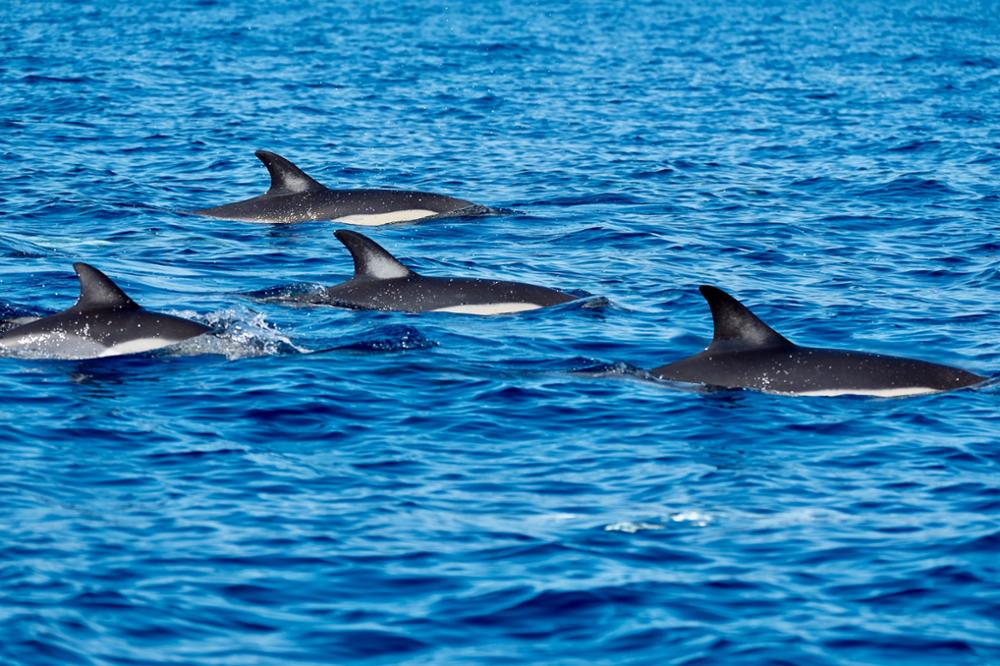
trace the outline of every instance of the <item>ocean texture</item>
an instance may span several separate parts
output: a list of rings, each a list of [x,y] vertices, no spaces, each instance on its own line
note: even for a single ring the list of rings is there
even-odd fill
[[[686,390],[647,378],[643,371],[705,348],[712,324],[698,284],[726,288],[795,343],[915,356],[995,377],[1000,370],[1000,16],[994,2],[679,3],[621,2],[33,2],[0,2],[0,318],[43,315],[69,307],[78,293],[71,262],[86,261],[106,272],[142,305],[210,324],[216,335],[160,352],[92,361],[0,359],[0,662],[7,664],[193,665],[378,664],[980,664],[1000,662],[1000,390],[995,386],[906,399],[782,397],[751,392]],[[421,188],[508,210],[504,215],[436,220],[372,229],[371,236],[422,273],[519,280],[589,295],[577,303],[505,317],[360,312],[259,301],[252,291],[333,284],[351,276],[351,261],[329,222],[262,226],[183,213],[260,194],[269,182],[254,149],[281,152],[329,187]]]

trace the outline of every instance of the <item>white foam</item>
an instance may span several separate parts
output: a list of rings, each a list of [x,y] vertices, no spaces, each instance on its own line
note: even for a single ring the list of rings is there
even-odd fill
[[[487,315],[506,314],[538,309],[542,307],[541,305],[523,302],[499,302],[501,303],[471,304],[451,306],[434,310],[432,312],[440,312],[481,315]]]
[[[205,322],[213,328],[213,334],[197,336],[179,343],[173,352],[178,354],[185,355],[218,354],[232,360],[296,352],[305,354],[311,350],[296,345],[276,327],[267,321],[265,315],[251,311],[243,306],[219,311],[204,316]],[[183,316],[187,313],[174,313]]]
[[[672,522],[689,523],[702,528],[714,520],[713,516],[697,510],[689,510],[671,514],[669,518]]]
[[[770,391],[775,394],[813,397],[834,397],[850,395],[877,397],[902,397],[928,394],[938,392],[938,389],[923,387],[903,387],[899,388],[879,389],[832,389],[796,392],[786,392]]]
[[[698,527],[705,527],[715,520],[713,516],[697,510],[688,510],[669,514],[665,519],[658,522],[632,521],[623,521],[610,524],[604,527],[605,531],[625,532],[630,534],[642,531],[667,529],[669,523],[683,523]]]
[[[437,215],[438,213],[434,211],[423,209],[407,209],[378,214],[360,214],[337,218],[337,221],[344,223],[365,226],[375,226],[415,220]]]
[[[656,523],[640,522],[622,521],[604,526],[604,531],[621,532],[632,534],[642,531],[651,530],[659,530],[664,529],[663,525]]]

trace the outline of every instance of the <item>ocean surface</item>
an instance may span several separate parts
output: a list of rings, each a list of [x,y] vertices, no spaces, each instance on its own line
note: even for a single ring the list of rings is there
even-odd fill
[[[144,306],[210,324],[215,334],[160,352],[88,361],[0,358],[0,664],[200,665],[373,664],[1000,664],[1000,390],[996,386],[914,398],[792,398],[742,391],[689,390],[649,379],[643,371],[704,349],[713,327],[698,284],[725,288],[796,343],[916,356],[996,377],[1000,368],[1000,15],[996,2],[779,2],[756,8],[716,0],[599,2],[32,2],[4,0],[0,10],[0,318],[35,316],[68,308],[79,293],[72,262],[92,262]],[[361,312],[259,301],[251,291],[340,283],[353,272],[333,222],[269,225],[208,219],[182,212],[251,197],[268,188],[257,148],[278,151],[330,188],[391,187],[447,193],[508,212],[368,229],[372,237],[424,274],[518,279],[589,296],[568,305],[505,317]]]

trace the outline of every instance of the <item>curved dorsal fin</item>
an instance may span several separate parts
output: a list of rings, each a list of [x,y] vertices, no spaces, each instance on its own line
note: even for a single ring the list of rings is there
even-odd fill
[[[313,179],[287,159],[275,153],[263,150],[256,150],[255,155],[267,168],[271,178],[271,186],[266,194],[292,194],[325,189],[323,185]]]
[[[107,309],[130,309],[140,307],[128,296],[109,278],[99,270],[85,263],[79,262],[73,264],[74,269],[78,276],[80,283],[80,295],[78,301],[72,308],[79,312]]]
[[[699,290],[710,306],[713,318],[714,328],[713,340],[706,351],[711,352],[726,352],[786,346],[794,346],[791,342],[772,329],[736,299],[720,289],[707,285],[702,285]]]
[[[383,248],[367,237],[357,232],[346,230],[337,230],[334,235],[347,247],[353,258],[355,267],[354,278],[381,279],[389,279],[407,277],[415,274]]]

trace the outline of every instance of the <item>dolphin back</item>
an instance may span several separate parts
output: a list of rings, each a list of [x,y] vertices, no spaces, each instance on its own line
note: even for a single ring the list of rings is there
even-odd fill
[[[7,330],[0,338],[0,347],[40,357],[85,358],[148,351],[203,334],[210,330],[207,326],[175,316],[147,311],[136,303],[105,274],[88,264],[78,263],[73,265],[80,282],[80,296],[75,304],[63,312],[31,321]]]
[[[851,394],[885,396],[912,395],[959,388],[981,382],[984,378],[957,368],[915,359],[853,351],[798,346],[780,335],[733,297],[717,288],[706,285],[699,288],[711,308],[714,325],[713,341],[703,352],[653,369],[650,373],[661,379],[697,383],[726,388],[749,388],[773,393],[826,396]]]
[[[267,169],[271,180],[269,189],[263,194],[237,202],[191,211],[196,214],[219,218],[256,222],[289,223],[311,220],[339,220],[345,223],[366,226],[374,226],[409,221],[442,215],[462,214],[464,210],[472,214],[489,214],[495,211],[465,200],[434,193],[404,190],[374,189],[331,190],[311,177],[285,157],[270,151],[258,150],[254,153]]]

